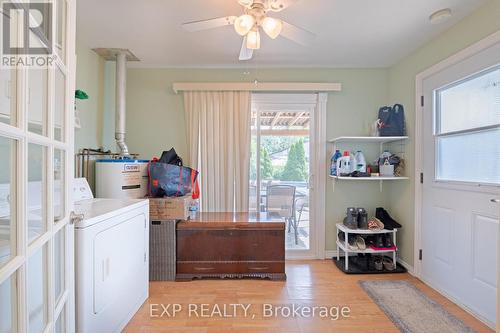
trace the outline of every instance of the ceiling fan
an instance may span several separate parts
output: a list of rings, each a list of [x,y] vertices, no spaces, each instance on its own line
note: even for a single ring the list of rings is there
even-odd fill
[[[253,51],[260,48],[260,30],[262,29],[270,38],[274,39],[281,36],[302,45],[306,46],[316,37],[313,33],[281,20],[267,15],[271,12],[279,12],[287,8],[300,0],[238,0],[238,3],[244,7],[244,14],[240,16],[229,16],[205,20],[190,22],[182,24],[182,27],[189,32],[193,32],[226,26],[233,25],[237,33],[244,37],[239,57],[239,60],[250,60],[253,55]]]

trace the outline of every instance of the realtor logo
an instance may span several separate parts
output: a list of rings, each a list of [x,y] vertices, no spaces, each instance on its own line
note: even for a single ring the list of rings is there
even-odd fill
[[[2,3],[2,13],[1,17],[2,31],[1,67],[15,67],[19,66],[36,67],[44,67],[51,66],[54,60],[53,49],[53,34],[52,30],[53,4],[45,1],[30,2],[16,2],[6,1]]]

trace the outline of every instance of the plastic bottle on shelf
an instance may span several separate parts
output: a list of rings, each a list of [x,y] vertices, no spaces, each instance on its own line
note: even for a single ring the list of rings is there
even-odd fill
[[[348,174],[352,172],[352,167],[351,160],[352,162],[352,157],[349,152],[350,151],[344,151],[343,156],[338,159],[337,162],[337,172],[338,176],[340,176]]]
[[[342,152],[341,154],[340,150],[336,150],[331,159],[330,174],[332,176],[337,176],[337,163],[338,159],[342,157]]]
[[[365,173],[366,171],[367,163],[366,165],[366,160],[363,153],[359,150],[355,153],[354,158],[355,162],[354,167],[355,171],[357,171]]]

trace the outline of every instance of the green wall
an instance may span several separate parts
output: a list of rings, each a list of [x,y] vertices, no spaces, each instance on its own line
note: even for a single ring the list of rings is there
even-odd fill
[[[413,171],[415,164],[413,158],[415,150],[414,132],[415,118],[415,78],[417,74],[493,33],[500,30],[500,0],[491,0],[471,15],[467,17],[447,31],[425,45],[393,67],[389,69],[389,103],[399,102],[405,105],[408,132],[411,139],[406,150],[408,158],[408,169],[413,179],[409,184],[405,183],[395,182],[389,185],[387,201],[389,210],[395,219],[402,222],[404,226],[398,234],[401,246],[401,256],[408,264],[413,265],[414,211],[415,213],[414,194],[415,187]]]
[[[98,148],[102,146],[103,138],[103,123],[104,91],[103,87],[104,81],[104,60],[94,52],[87,46],[77,42],[77,49],[76,47],[77,59],[76,88],[85,91],[89,96],[89,100],[75,100],[78,108],[82,129],[75,129],[75,153],[81,148]]]

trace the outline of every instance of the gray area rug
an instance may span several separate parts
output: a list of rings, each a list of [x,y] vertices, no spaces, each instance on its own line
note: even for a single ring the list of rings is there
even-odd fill
[[[429,298],[412,284],[406,281],[360,281],[359,284],[400,330],[401,332],[416,333],[429,333],[476,332],[453,315],[448,312],[439,304]]]

